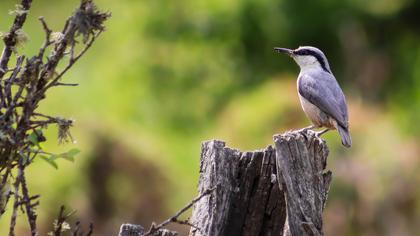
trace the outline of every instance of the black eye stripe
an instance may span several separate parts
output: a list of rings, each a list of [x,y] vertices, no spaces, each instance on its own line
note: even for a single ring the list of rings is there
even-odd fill
[[[310,55],[316,57],[321,57],[322,59],[322,56],[318,53],[315,51],[314,51],[307,49],[300,49],[293,51],[296,53],[294,54],[301,55]]]
[[[311,51],[307,49],[299,49],[301,50],[297,50],[293,51],[296,53],[294,54],[301,55],[311,55]]]
[[[323,56],[318,53],[315,51],[307,49],[298,49],[293,52],[297,55],[307,55],[315,57],[320,64],[324,71],[330,73],[326,66],[326,62],[323,57]]]

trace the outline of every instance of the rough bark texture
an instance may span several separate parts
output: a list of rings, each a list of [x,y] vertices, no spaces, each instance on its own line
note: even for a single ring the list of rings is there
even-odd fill
[[[120,231],[118,236],[142,236],[146,233],[144,229],[141,225],[127,224],[122,224],[120,228]],[[178,236],[178,233],[176,232],[165,229],[161,229],[151,235],[154,236]]]
[[[120,236],[140,236],[144,233],[144,229],[141,225],[127,224],[122,224],[120,228],[119,235]]]
[[[210,235],[277,235],[282,232],[286,216],[284,193],[280,189],[276,177],[275,150],[270,146],[264,150],[252,152],[243,152],[225,147],[225,143],[221,141],[214,140],[202,143],[201,164],[200,169],[199,192],[201,193],[207,189],[217,186],[216,190],[212,194],[201,199],[194,207],[191,222],[201,230],[192,229],[189,236]]]
[[[315,136],[313,132],[310,131],[304,134],[296,132],[289,133],[274,136],[275,145],[277,153],[276,157],[279,174],[283,179],[287,189],[286,193],[288,224],[285,231],[285,235],[323,235],[322,213],[325,206],[326,201],[332,176],[331,171],[324,172],[326,165],[328,150],[325,142]]]

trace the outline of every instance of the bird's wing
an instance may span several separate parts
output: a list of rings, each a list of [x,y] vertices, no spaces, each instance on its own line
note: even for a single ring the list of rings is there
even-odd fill
[[[348,128],[348,116],[347,107],[344,95],[336,80],[331,74],[327,73],[320,74],[300,74],[298,81],[298,90],[299,94],[321,110],[336,120],[338,124],[344,128]]]

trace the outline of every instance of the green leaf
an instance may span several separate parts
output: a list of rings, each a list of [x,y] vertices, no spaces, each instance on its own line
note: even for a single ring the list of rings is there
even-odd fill
[[[32,132],[29,136],[28,134],[28,139],[33,145],[38,146],[39,146],[38,138],[38,134],[37,136],[36,132]]]
[[[32,133],[28,135],[28,140],[31,142],[33,146],[36,146],[42,149],[41,142],[45,142],[46,139],[45,138],[41,129],[37,129],[32,132]]]
[[[75,148],[73,149],[72,149],[64,153],[59,154],[58,153],[57,158],[62,158],[72,162],[74,162],[74,158],[79,152],[80,154],[80,150]]]
[[[48,156],[48,157],[44,155],[40,155],[40,157],[54,167],[54,168],[58,169],[58,166],[56,162],[57,159],[62,158],[69,161],[74,162],[74,156],[81,152],[80,151],[80,150],[75,148],[66,152],[58,154],[52,154]]]
[[[58,166],[56,162],[55,161],[56,158],[55,155],[51,155],[49,158],[43,155],[40,155],[39,157],[46,161],[48,163],[56,169],[58,169]]]

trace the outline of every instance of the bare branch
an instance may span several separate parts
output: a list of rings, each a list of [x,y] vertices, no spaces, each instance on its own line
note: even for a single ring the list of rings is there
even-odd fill
[[[23,63],[25,58],[24,56],[19,56],[17,59],[16,66],[13,70],[12,74],[10,76],[6,81],[5,79],[4,95],[2,98],[2,107],[6,107],[8,102],[8,109],[12,109],[15,108],[9,104],[11,104],[12,96],[12,88],[11,90],[12,85],[17,79],[17,77],[22,68]],[[1,85],[0,88],[1,90]],[[3,96],[3,91],[2,94]]]
[[[77,56],[73,57],[73,54],[72,54],[68,65],[64,68],[62,72],[60,72],[47,86],[46,85],[44,90],[45,90],[53,86],[57,86],[58,81],[59,81],[66,72],[83,56],[92,45],[96,39],[102,32],[103,31],[100,31],[95,34],[82,50]]]
[[[61,236],[62,226],[66,219],[64,213],[65,207],[63,206],[61,206],[59,213],[59,214],[56,221],[54,235],[56,236],[60,236],[60,234]]]
[[[76,83],[64,83],[58,82],[53,86],[77,86],[80,84]]]
[[[15,47],[17,43],[16,36],[16,32],[21,29],[25,21],[29,10],[31,6],[32,0],[21,0],[22,14],[16,14],[13,24],[3,40],[5,44],[5,47],[0,58],[0,79],[2,79],[4,75],[7,71],[8,63],[14,47]]]
[[[44,16],[43,18],[42,16],[38,18],[42,25],[44,30],[46,39],[45,40],[39,51],[38,56],[39,59],[42,60],[42,58],[45,52],[46,48],[52,44],[51,39],[52,30],[48,27],[46,22],[45,21]]]
[[[9,236],[14,236],[14,231],[16,223],[17,214],[17,210],[19,206],[19,191],[20,181],[20,177],[19,177],[21,173],[19,169],[17,178],[15,179],[14,186],[14,204],[12,209],[12,213],[9,230]]]
[[[199,231],[201,231],[199,227],[193,224],[188,220],[190,219],[184,220],[173,219],[175,220],[172,222],[179,224],[189,226]]]
[[[90,236],[93,235],[93,230],[94,228],[92,223],[90,223],[89,228],[89,230],[86,236]]]
[[[55,123],[58,127],[58,138],[60,142],[73,140],[69,131],[73,120],[41,114],[36,111],[42,100],[46,98],[46,91],[53,86],[77,86],[77,83],[63,83],[59,81],[64,75],[86,52],[92,45],[95,40],[105,28],[104,23],[109,17],[110,13],[98,11],[92,0],[82,0],[79,6],[67,20],[61,32],[54,33],[43,17],[38,18],[45,34],[45,39],[37,54],[33,57],[17,56],[13,68],[7,68],[12,54],[22,40],[23,33],[21,30],[33,0],[22,0],[13,12],[16,16],[10,30],[4,35],[3,39],[5,46],[0,58],[0,164],[1,188],[13,178],[12,173],[18,172],[13,184],[14,189],[13,194],[7,194],[5,201],[1,207],[0,214],[4,212],[10,197],[13,196],[14,200],[9,231],[9,235],[14,235],[18,209],[25,213],[33,236],[37,234],[35,207],[39,204],[39,195],[30,195],[28,186],[26,184],[25,174],[26,166],[30,165],[36,156],[41,153],[48,153],[37,143],[45,141],[41,130]],[[65,65],[63,71],[57,74],[56,69],[59,64],[64,62],[68,53],[70,58]],[[79,41],[83,42],[80,52],[76,51]],[[62,222],[67,216],[60,215],[58,223]],[[92,234],[94,226],[91,226],[88,235]],[[48,50],[48,58],[44,59]],[[61,234],[61,230],[55,231]]]
[[[37,233],[36,221],[37,217],[34,211],[34,209],[39,203],[40,202],[36,202],[32,205],[32,201],[38,198],[38,195],[37,195],[30,197],[29,194],[26,183],[25,175],[24,172],[25,166],[23,162],[22,158],[21,158],[18,166],[20,173],[22,193],[23,203],[25,206],[25,208],[29,223],[31,231],[31,235],[35,236]]]
[[[63,38],[60,42],[56,44],[55,49],[49,57],[49,60],[41,72],[40,79],[37,86],[37,90],[44,92],[47,89],[53,86],[62,76],[91,46],[95,39],[105,28],[103,24],[110,16],[110,13],[105,12],[105,13],[98,11],[92,1],[93,0],[82,0],[80,6],[71,17],[67,20],[64,28],[62,32],[63,34]],[[92,37],[89,43],[87,43],[85,49],[77,56],[73,59],[71,58],[68,66],[52,81],[46,86],[45,86],[48,80],[54,73],[59,62],[63,57],[68,46],[74,44],[75,37],[80,34],[83,35],[85,44],[92,35]]]
[[[205,196],[208,195],[214,191],[217,187],[217,186],[207,189],[201,194],[190,202],[190,203],[185,206],[175,214],[171,217],[163,222],[156,226],[153,223],[152,225],[148,231],[142,236],[147,236],[152,235],[157,231],[161,229],[170,223],[177,223],[187,225],[195,228],[199,230],[201,230],[199,228],[193,225],[187,221],[183,221],[178,219],[179,216],[189,209],[197,202]]]

